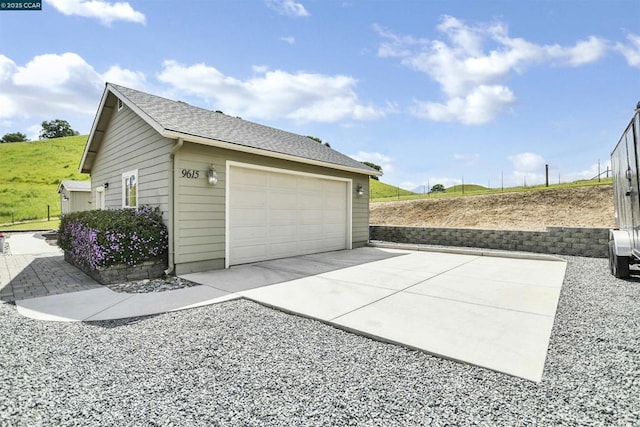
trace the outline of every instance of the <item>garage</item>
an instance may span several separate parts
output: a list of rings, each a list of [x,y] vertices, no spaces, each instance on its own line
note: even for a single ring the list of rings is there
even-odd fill
[[[137,205],[159,209],[167,226],[167,271],[176,275],[227,268],[233,265],[300,255],[364,247],[369,239],[369,185],[371,176],[380,176],[381,172],[322,143],[317,138],[289,132],[214,111],[117,85],[107,83],[78,171],[91,174],[91,206],[107,209],[131,208],[123,176],[136,177]]]
[[[227,208],[227,258],[229,266],[265,260],[336,250],[351,249],[351,200],[351,180],[346,179],[243,164],[230,164],[228,168]]]

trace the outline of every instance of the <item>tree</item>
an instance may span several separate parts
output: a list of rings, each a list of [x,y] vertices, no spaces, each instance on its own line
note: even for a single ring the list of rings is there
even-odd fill
[[[69,136],[75,136],[79,134],[78,132],[72,129],[69,123],[64,120],[56,119],[49,122],[45,121],[42,122],[42,129],[39,136],[40,139],[48,139],[64,137]]]
[[[431,193],[446,192],[446,191],[445,187],[441,184],[435,184],[431,189],[430,191]]]
[[[360,163],[362,163],[378,171],[382,172],[382,167],[379,165],[366,161],[364,161]],[[374,175],[372,175],[371,178],[375,180],[379,180],[379,177]]]
[[[307,137],[321,144],[323,144],[323,142],[320,138],[313,136],[308,135]],[[324,145],[330,148],[331,147],[329,143],[327,142],[325,142]]]
[[[19,132],[14,132],[16,133],[8,133],[4,135],[0,141],[0,143],[1,143],[24,142],[29,140],[28,139],[26,135]]]

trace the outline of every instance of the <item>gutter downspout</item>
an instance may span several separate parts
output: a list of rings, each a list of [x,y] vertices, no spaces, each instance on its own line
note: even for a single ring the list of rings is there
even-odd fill
[[[168,223],[169,244],[168,263],[168,269],[164,271],[165,276],[170,275],[174,270],[175,240],[175,230],[177,226],[176,212],[175,211],[176,207],[175,196],[177,192],[176,189],[177,184],[175,178],[175,155],[182,147],[185,141],[181,138],[177,138],[176,143],[170,153],[170,160],[171,164],[168,191],[169,189],[169,211],[170,215]]]

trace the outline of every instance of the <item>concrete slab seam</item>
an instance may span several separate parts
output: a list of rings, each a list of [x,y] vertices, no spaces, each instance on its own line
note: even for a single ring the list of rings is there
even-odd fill
[[[440,296],[430,295],[422,294],[424,293],[413,292],[409,290],[404,291],[411,294],[429,298],[433,298],[441,300],[451,301],[457,303],[470,305],[488,308],[505,311],[527,314],[548,318],[555,318],[555,315],[551,316],[544,314],[527,311],[489,305],[475,302],[465,301]]]
[[[84,322],[93,317],[116,306],[121,303],[127,301],[132,298],[135,294],[131,294],[131,295],[108,306],[103,309],[92,314],[80,320],[80,321]],[[160,313],[155,313],[158,314],[162,314]],[[137,316],[132,316],[135,317],[139,317]]]
[[[410,288],[433,279],[447,273],[471,262],[475,261],[475,258],[474,258],[463,263],[457,265],[445,271],[436,274],[426,279],[414,284],[399,290],[395,291],[390,294],[371,302],[349,311],[331,319],[333,321],[339,318],[347,315],[364,308],[370,306],[383,300],[391,297],[405,291]]]

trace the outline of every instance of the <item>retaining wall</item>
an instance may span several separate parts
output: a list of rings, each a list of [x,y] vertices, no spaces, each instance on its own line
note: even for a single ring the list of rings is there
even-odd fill
[[[608,258],[608,237],[609,229],[603,228],[585,228],[549,227],[544,231],[492,230],[480,229],[433,228],[388,226],[381,226],[371,225],[370,230],[370,240],[376,240],[400,243],[407,243],[492,249],[589,257]]]
[[[145,261],[137,266],[118,265],[107,267],[100,267],[96,269],[92,269],[88,267],[75,262],[75,261],[68,251],[65,251],[65,260],[69,263],[75,266],[91,277],[95,280],[104,285],[122,283],[147,279],[154,279],[163,277],[164,272],[167,268],[167,263],[166,259],[153,260]]]

